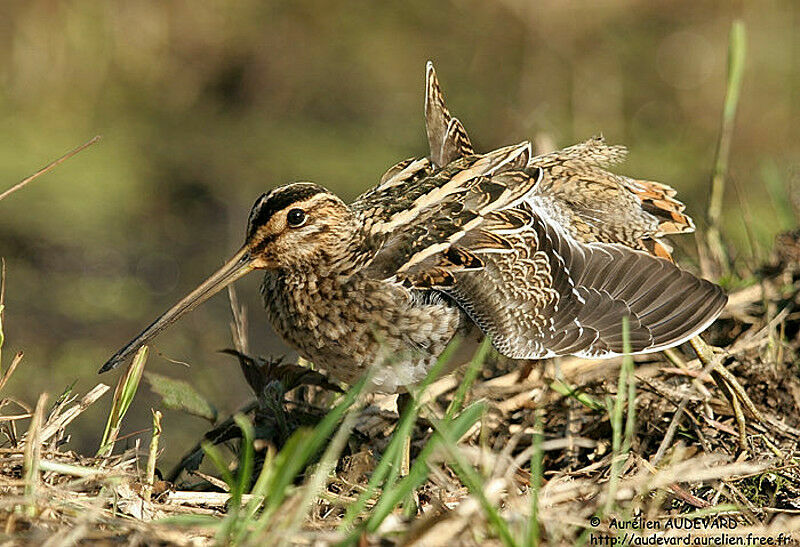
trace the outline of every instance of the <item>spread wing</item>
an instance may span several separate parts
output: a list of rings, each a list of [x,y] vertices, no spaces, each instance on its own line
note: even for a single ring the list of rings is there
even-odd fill
[[[478,254],[506,251],[508,242],[500,236],[507,231],[524,229],[529,217],[516,206],[541,179],[541,170],[535,169],[522,171],[512,170],[475,177],[459,185],[458,189],[422,211],[412,220],[386,233],[381,246],[366,271],[371,276],[419,289],[439,289],[455,285],[455,273],[480,269],[486,264],[486,259]]]
[[[490,255],[476,254],[481,258],[486,258],[483,269],[456,274],[454,284],[442,290],[454,298],[492,339],[498,351],[512,358],[538,358],[568,354],[590,357],[606,357],[623,353],[622,325],[623,317],[628,317],[631,348],[634,353],[652,352],[679,344],[704,330],[721,312],[727,299],[719,287],[680,269],[670,262],[617,244],[583,243],[574,239],[557,223],[525,201],[518,209],[531,216],[526,228],[504,236],[510,250]]]
[[[655,351],[678,344],[706,328],[720,313],[727,299],[717,286],[683,271],[670,262],[618,244],[579,241],[536,202],[536,194],[545,177],[542,168],[505,169],[473,177],[437,201],[431,202],[401,226],[384,219],[384,226],[393,226],[366,271],[370,275],[403,285],[413,290],[439,292],[452,298],[492,340],[499,352],[511,358],[539,358],[569,354],[598,357],[622,354],[622,317],[629,317],[631,350],[636,353]],[[429,185],[444,189],[449,183],[440,181]]]
[[[448,112],[431,63],[426,72],[426,124],[431,158],[404,160],[387,171],[379,185],[354,202],[376,251],[365,271],[370,276],[404,285],[414,292],[437,292],[453,299],[492,340],[498,351],[511,358],[540,358],[570,354],[589,357],[613,356],[623,352],[622,319],[629,318],[629,338],[633,353],[651,352],[679,344],[705,329],[720,313],[727,300],[719,287],[679,269],[671,261],[670,248],[661,238],[665,235],[692,231],[694,227],[670,186],[612,174],[605,168],[624,159],[625,148],[606,145],[601,137],[545,156],[532,157],[527,143],[477,156],[462,125]]]

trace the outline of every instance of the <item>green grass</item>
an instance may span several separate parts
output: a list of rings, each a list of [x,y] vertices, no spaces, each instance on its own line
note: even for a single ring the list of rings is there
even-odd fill
[[[612,429],[612,461],[609,484],[604,511],[605,515],[614,509],[617,490],[619,485],[622,465],[628,458],[635,427],[635,380],[632,357],[630,356],[629,325],[628,318],[624,317],[622,322],[623,332],[623,346],[625,355],[619,375],[616,396],[613,401],[613,406],[609,403],[609,410]]]
[[[430,470],[428,462],[435,450],[447,440],[457,439],[464,435],[481,417],[485,411],[485,404],[478,402],[469,406],[455,418],[443,424],[439,424],[437,432],[424,447],[411,467],[408,475],[395,484],[386,488],[381,494],[376,504],[362,528],[369,532],[376,532],[385,519],[402,500],[407,498],[427,477]],[[357,529],[350,534],[348,541],[354,543],[361,534],[361,530]]]
[[[2,358],[2,350],[5,339],[3,327],[3,317],[4,305],[0,302],[0,375],[4,374],[3,373]],[[2,288],[0,285],[0,291]]]
[[[364,509],[369,500],[374,497],[379,488],[389,489],[395,486],[401,469],[403,454],[403,448],[410,436],[420,410],[420,400],[430,385],[440,373],[445,364],[449,361],[458,346],[458,341],[453,341],[445,350],[420,385],[408,408],[402,413],[388,446],[371,476],[366,488],[353,504],[348,507],[339,529],[345,531],[351,529],[356,518]]]
[[[242,504],[243,497],[248,491],[254,461],[252,424],[243,416],[236,416],[236,422],[242,432],[242,440],[235,472],[231,471],[220,450],[209,443],[202,444],[205,453],[229,488],[231,496],[227,514],[221,521],[205,518],[169,518],[170,523],[182,525],[202,524],[216,528],[216,541],[222,544],[284,543],[288,535],[299,527],[311,505],[321,494],[327,477],[338,459],[351,430],[359,406],[357,401],[369,382],[364,378],[349,390],[317,426],[310,430],[303,428],[294,433],[280,452],[268,457],[250,493],[253,497],[246,504]],[[472,485],[473,492],[480,496],[482,479],[474,468],[466,463],[458,451],[456,443],[481,417],[486,409],[483,403],[475,403],[458,412],[453,410],[441,420],[435,422],[436,432],[427,443],[405,477],[399,477],[402,448],[412,429],[420,410],[419,401],[457,347],[455,343],[448,347],[416,391],[407,411],[401,417],[384,454],[360,497],[348,507],[338,530],[346,534],[345,544],[355,544],[364,531],[372,532],[426,480],[430,469],[427,463],[437,449],[444,448],[455,460],[459,474]],[[320,461],[302,486],[294,486],[294,480],[318,452],[323,451]],[[508,527],[484,498],[483,505],[501,537],[508,537]],[[298,495],[300,500],[292,515],[278,514],[286,499]],[[473,361],[473,368],[479,367],[488,352],[488,344],[484,344]],[[365,511],[366,504],[378,495],[372,510]]]
[[[468,365],[463,378],[451,402],[448,406],[446,413],[446,417],[450,419],[461,410],[467,394],[479,374],[492,346],[490,337],[486,336]]]
[[[707,240],[709,249],[716,262],[717,266],[724,275],[730,269],[728,254],[722,241],[719,227],[722,213],[726,179],[728,170],[731,143],[733,136],[735,119],[738,106],[745,66],[746,54],[746,32],[744,23],[738,20],[733,23],[729,34],[727,79],[721,124],[712,175],[711,190],[707,214],[708,224]]]
[[[530,513],[527,525],[524,543],[525,547],[533,547],[539,545],[541,538],[541,529],[539,521],[539,494],[542,484],[544,471],[543,468],[543,452],[542,448],[543,436],[543,425],[541,413],[537,411],[535,416],[534,425],[534,432],[532,442],[533,449],[530,464]]]
[[[509,523],[501,515],[499,509],[494,501],[490,501],[486,496],[484,481],[478,470],[469,463],[456,445],[459,437],[455,433],[452,427],[448,427],[434,418],[432,422],[442,444],[449,458],[449,465],[452,466],[460,480],[468,489],[470,493],[478,500],[490,527],[496,534],[504,546],[511,547],[518,545],[517,541],[512,536]]]
[[[119,378],[112,401],[112,405],[97,455],[102,456],[107,456],[111,454],[118,436],[122,422],[134,398],[139,386],[148,354],[148,346],[143,346],[137,352],[123,375]]]

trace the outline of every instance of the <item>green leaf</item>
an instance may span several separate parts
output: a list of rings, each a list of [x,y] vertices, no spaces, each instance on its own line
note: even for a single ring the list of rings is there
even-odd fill
[[[364,376],[348,390],[337,405],[329,411],[319,424],[313,429],[306,442],[301,445],[299,453],[295,456],[282,467],[282,471],[278,474],[267,499],[265,515],[275,511],[283,500],[289,485],[312,457],[316,454],[325,446],[334,430],[347,411],[355,402],[358,396],[366,385],[368,377]]]
[[[164,405],[170,409],[183,411],[189,414],[206,419],[213,423],[217,418],[217,409],[201,395],[186,381],[174,379],[152,372],[146,372],[145,376],[153,391],[161,397]]]

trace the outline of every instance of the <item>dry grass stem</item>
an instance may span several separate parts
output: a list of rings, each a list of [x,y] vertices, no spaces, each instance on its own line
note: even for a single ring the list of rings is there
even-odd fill
[[[55,160],[36,172],[0,194],[0,201],[22,188],[37,178],[47,173],[68,159],[79,153],[97,142],[102,138],[98,135]]]

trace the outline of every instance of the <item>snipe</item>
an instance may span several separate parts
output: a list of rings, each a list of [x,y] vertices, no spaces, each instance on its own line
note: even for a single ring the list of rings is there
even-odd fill
[[[673,265],[664,235],[693,231],[693,223],[669,186],[612,174],[604,168],[623,159],[625,148],[607,145],[599,138],[550,154],[534,157],[527,142],[476,155],[462,124],[448,113],[431,63],[427,67],[425,114],[431,157],[405,160],[392,167],[376,186],[349,205],[321,186],[305,181],[278,187],[258,198],[250,213],[244,246],[217,272],[137,336],[102,367],[101,372],[112,369],[173,322],[230,283],[257,268],[266,272],[262,290],[266,311],[275,330],[303,356],[339,380],[351,383],[375,363],[379,369],[372,380],[380,391],[394,392],[420,381],[452,338],[459,335],[473,341],[488,334],[498,352],[515,359],[535,359],[571,354],[586,357],[610,357],[623,352],[622,321],[627,316],[633,353],[653,352],[680,344],[705,329],[719,315],[727,300],[720,288]]]

